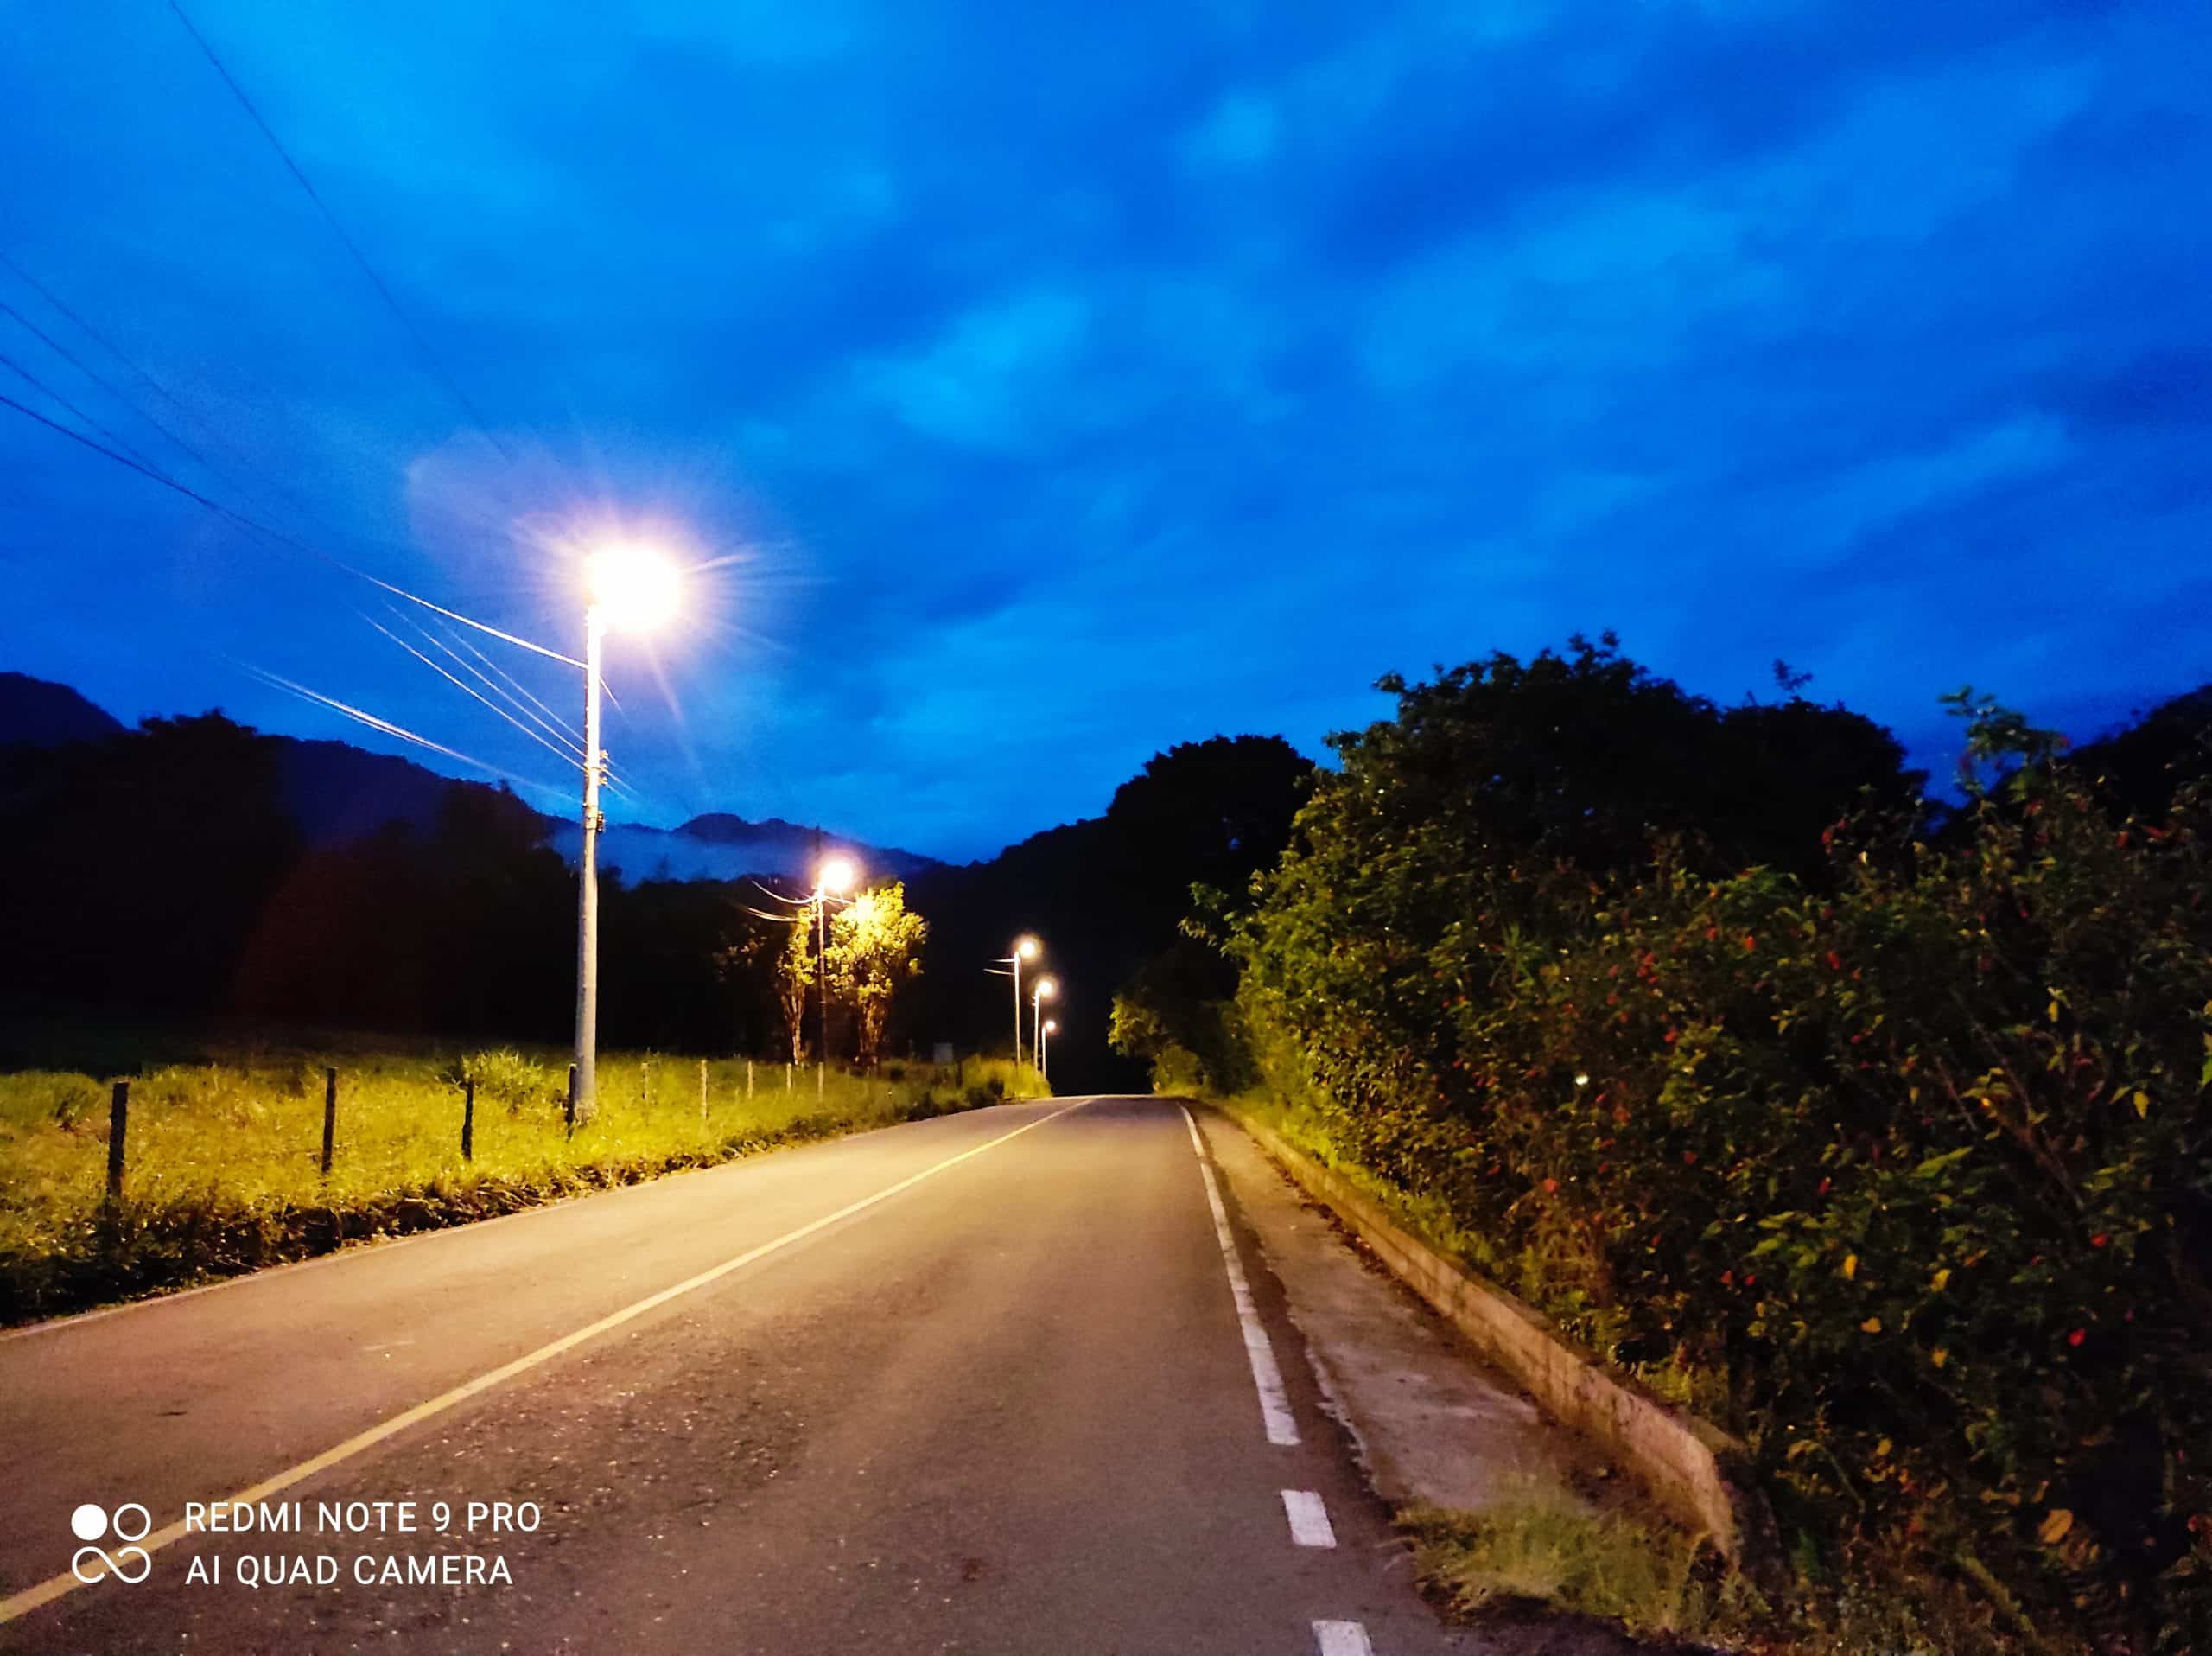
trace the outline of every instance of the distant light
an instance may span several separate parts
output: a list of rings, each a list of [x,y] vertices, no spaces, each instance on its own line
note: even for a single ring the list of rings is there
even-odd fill
[[[609,627],[631,630],[647,630],[666,622],[676,612],[679,582],[674,567],[663,555],[647,547],[621,544],[604,549],[590,557],[586,570],[590,603]]]
[[[1056,1020],[1046,1020],[1042,1027],[1047,1035],[1058,1033]]]
[[[1039,943],[1034,936],[1025,935],[1018,939],[1014,946],[1014,952],[1018,958],[1027,960],[1035,959],[1039,951]]]
[[[1055,980],[1049,976],[1038,980],[1033,991],[1035,997],[1039,1000],[1053,998],[1057,996],[1058,987]]]
[[[1574,1083],[1579,1087],[1587,1086],[1591,1077],[1586,1073],[1578,1073],[1574,1078]]]
[[[821,864],[817,876],[817,889],[825,893],[842,894],[850,889],[858,878],[857,868],[850,859],[842,857],[833,857]]]

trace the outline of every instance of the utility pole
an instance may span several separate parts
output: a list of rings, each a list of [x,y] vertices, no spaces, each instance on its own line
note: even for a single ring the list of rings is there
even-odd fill
[[[604,755],[601,747],[601,689],[604,621],[598,603],[587,609],[586,689],[582,840],[579,870],[580,894],[575,1057],[574,1118],[579,1124],[588,1122],[595,1108],[598,895],[596,878],[596,841],[602,825],[598,793]]]

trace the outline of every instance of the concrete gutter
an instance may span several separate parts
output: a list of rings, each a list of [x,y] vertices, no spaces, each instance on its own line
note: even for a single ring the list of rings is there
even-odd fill
[[[1391,1271],[1556,1420],[1595,1443],[1640,1481],[1676,1520],[1705,1535],[1725,1558],[1759,1572],[1780,1556],[1773,1519],[1750,1475],[1749,1456],[1742,1443],[1607,1372],[1598,1357],[1578,1346],[1546,1318],[1511,1295],[1477,1277],[1402,1226],[1374,1197],[1287,1143],[1268,1126],[1217,1101],[1211,1106],[1239,1124],[1290,1177],[1363,1240]]]

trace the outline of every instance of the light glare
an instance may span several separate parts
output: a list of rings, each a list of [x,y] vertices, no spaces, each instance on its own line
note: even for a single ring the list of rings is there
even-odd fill
[[[665,557],[650,548],[620,544],[598,551],[588,559],[587,576],[591,604],[608,626],[626,630],[649,629],[664,623],[676,611],[678,585],[676,570]]]
[[[817,876],[817,889],[827,893],[842,894],[851,889],[857,878],[857,869],[850,859],[840,857],[827,859],[821,866]]]

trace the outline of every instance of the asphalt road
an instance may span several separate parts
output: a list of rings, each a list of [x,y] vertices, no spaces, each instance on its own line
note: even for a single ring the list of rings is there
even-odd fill
[[[1460,1648],[1421,1604],[1225,1191],[1218,1224],[1196,1136],[1173,1103],[1109,1099],[1005,1106],[781,1153],[0,1338],[1,1648],[48,1651],[924,1652],[1398,1656]],[[71,1525],[82,1503],[115,1511],[125,1534],[149,1528],[145,1579],[77,1584],[71,1563],[100,1575]],[[237,1533],[186,1528],[188,1507],[249,1492],[300,1531]],[[535,1503],[534,1532],[470,1523],[467,1503]],[[405,1577],[410,1569],[467,1571],[469,1555],[491,1579],[451,1585]],[[128,1574],[139,1567],[110,1532],[99,1545]]]

